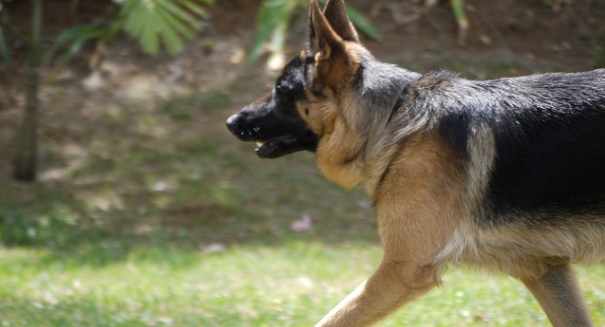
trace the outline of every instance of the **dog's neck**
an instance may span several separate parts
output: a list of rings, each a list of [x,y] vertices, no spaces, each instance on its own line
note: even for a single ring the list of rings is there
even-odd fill
[[[379,123],[375,124],[375,127],[371,131],[369,136],[364,146],[363,155],[364,159],[368,157],[370,152],[378,142],[379,139],[381,138],[394,115],[398,112],[402,105],[405,98],[403,92],[402,92],[396,101],[391,110],[389,115],[385,115]]]
[[[400,108],[404,100],[404,90],[407,85],[421,76],[421,75],[390,64],[386,64],[378,61],[371,57],[365,59],[362,63],[358,84],[361,97],[359,104],[361,108],[359,109],[370,111],[363,117],[370,117],[370,121],[364,121],[362,125],[358,126],[359,132],[367,140],[360,154],[364,160],[370,152],[384,133],[386,128],[393,116]],[[380,75],[375,73],[380,71]]]
[[[320,143],[316,152],[317,164],[324,175],[346,189],[350,189],[361,183],[367,184],[371,176],[366,163],[370,161],[368,154],[372,155],[377,152],[376,146],[383,136],[396,103],[410,83],[420,77],[420,75],[392,65],[379,62],[369,55],[363,57],[356,75],[352,80],[345,92],[338,95],[341,116],[337,116],[333,123],[336,136],[324,137],[320,139]]]

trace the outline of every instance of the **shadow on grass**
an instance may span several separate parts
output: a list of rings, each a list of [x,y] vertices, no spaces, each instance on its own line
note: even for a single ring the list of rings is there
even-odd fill
[[[185,259],[199,256],[212,244],[220,247],[241,246],[279,246],[291,240],[337,243],[358,240],[364,242],[377,242],[371,209],[361,191],[345,192],[323,179],[315,169],[310,154],[298,154],[290,158],[268,162],[256,158],[250,146],[222,148],[202,140],[197,144],[179,144],[189,154],[169,154],[153,153],[148,149],[133,150],[129,158],[137,163],[101,165],[96,159],[74,172],[71,180],[28,184],[6,183],[0,186],[0,240],[5,247],[39,248],[48,252],[43,261],[48,265],[57,262],[99,267],[134,259],[159,262],[176,260],[185,265],[198,261]],[[295,233],[290,225],[304,216],[312,217],[312,225],[307,229]],[[247,164],[239,160],[250,160]]]

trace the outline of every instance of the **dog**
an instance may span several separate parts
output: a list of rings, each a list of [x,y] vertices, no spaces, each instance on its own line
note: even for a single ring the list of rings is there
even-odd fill
[[[442,273],[447,265],[460,265],[508,274],[521,281],[537,299],[553,326],[592,326],[591,319],[571,266],[575,262],[595,263],[605,258],[605,69],[576,73],[554,73],[481,81],[467,80],[445,70],[421,74],[379,61],[363,46],[345,11],[343,0],[328,0],[322,12],[316,0],[311,0],[308,37],[304,50],[286,65],[270,93],[244,108],[227,120],[227,128],[242,141],[256,141],[259,145],[255,153],[262,158],[276,158],[293,152],[307,150],[315,153],[317,166],[325,176],[348,190],[362,183],[375,208],[378,230],[384,249],[383,259],[373,274],[321,320],[316,326],[344,327],[369,326],[440,284]]]

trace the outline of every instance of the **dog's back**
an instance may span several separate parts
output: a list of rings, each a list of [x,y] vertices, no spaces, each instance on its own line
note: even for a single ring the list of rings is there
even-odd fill
[[[567,74],[547,74],[487,81],[469,81],[457,78],[446,73],[438,73],[423,77],[409,87],[410,108],[405,108],[409,115],[419,111],[424,115],[432,115],[431,124],[462,153],[469,154],[477,145],[472,142],[474,134],[486,128],[493,137],[493,158],[482,158],[491,170],[485,196],[489,210],[483,217],[482,223],[494,225],[521,221],[526,224],[555,224],[576,219],[583,221],[589,219],[600,221],[605,225],[605,184],[605,70],[595,70],[590,72]]]
[[[571,74],[551,74],[511,80],[517,82],[520,87],[511,89],[512,94],[518,94],[516,103],[506,103],[508,97],[503,97],[501,111],[486,119],[495,133],[496,156],[487,196],[495,212],[501,213],[490,217],[494,222],[527,213],[530,218],[524,221],[529,224],[569,224],[590,222],[605,225],[605,69],[591,72]]]

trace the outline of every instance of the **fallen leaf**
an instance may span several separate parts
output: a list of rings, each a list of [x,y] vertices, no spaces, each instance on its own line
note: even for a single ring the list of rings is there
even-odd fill
[[[312,220],[309,214],[303,214],[301,218],[292,222],[290,225],[290,229],[294,232],[301,232],[308,231],[312,226]]]

